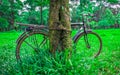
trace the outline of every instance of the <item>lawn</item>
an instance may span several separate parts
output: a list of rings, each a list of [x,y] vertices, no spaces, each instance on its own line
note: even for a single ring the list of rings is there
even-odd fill
[[[11,44],[12,47],[12,43],[13,45],[20,34],[20,32],[12,31],[8,31],[6,32],[0,32],[0,47],[3,46]]]
[[[69,72],[68,70],[68,66],[66,69],[66,65],[56,66],[55,69],[54,69],[50,67],[49,73],[54,74],[50,72],[53,71],[55,75],[56,74],[59,75],[63,73],[63,75],[64,75],[64,70],[67,75],[80,75],[78,74],[85,75],[120,75],[120,29],[107,29],[105,30],[93,30],[96,32],[101,36],[103,43],[103,48],[101,53],[99,57],[95,59],[90,59],[82,57],[81,58],[81,54],[76,55],[71,58],[70,61],[71,59],[70,65],[72,62],[72,68],[69,68]],[[14,70],[19,66],[15,64],[17,63],[16,62],[15,57],[15,52],[16,40],[21,33],[22,32],[12,31],[10,31],[6,32],[0,32],[0,64],[0,75],[3,74],[3,75],[8,74],[15,74],[19,73],[21,75],[21,70]],[[33,66],[23,70],[28,70],[31,72],[28,74],[34,74],[36,71],[34,66],[32,65]],[[46,67],[44,68],[46,74],[48,74],[48,70],[45,69]],[[15,66],[12,65],[16,65]],[[67,70],[67,74],[66,72]]]

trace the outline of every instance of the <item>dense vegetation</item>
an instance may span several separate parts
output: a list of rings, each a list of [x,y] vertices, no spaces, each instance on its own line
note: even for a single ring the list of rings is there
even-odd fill
[[[29,23],[32,24],[43,24],[48,25],[48,21],[49,5],[49,0],[25,0],[24,2],[20,0],[4,0],[0,1],[0,31],[2,31],[14,29],[19,28],[16,24],[15,22]],[[114,27],[118,28],[120,23],[120,9],[119,0],[98,0],[94,1],[86,0],[71,0],[70,3],[71,21],[72,22],[81,22],[81,13],[87,13],[92,14],[92,16],[88,16],[89,20],[90,27],[95,28],[107,28]]]
[[[7,75],[15,75],[17,74],[22,75],[22,73],[26,75],[35,75],[40,73],[48,75],[50,74],[53,75],[57,74],[58,75],[62,75],[60,74],[67,75],[77,75],[81,74],[84,75],[88,74],[99,75],[97,74],[104,75],[119,75],[120,73],[120,50],[120,44],[119,40],[120,36],[120,29],[111,29],[107,30],[98,30],[94,31],[101,35],[101,37],[103,41],[103,48],[101,53],[99,57],[95,59],[85,58],[81,53],[77,54],[73,54],[71,58],[68,61],[60,58],[61,53],[56,55],[56,58],[51,58],[51,55],[48,53],[42,52],[39,57],[36,61],[28,65],[24,64],[21,67],[20,65],[16,63],[15,54],[15,48],[16,42],[15,44],[16,39],[21,33],[20,31],[19,33],[15,31],[4,32],[0,33],[0,40],[1,38],[0,47],[0,52],[1,50],[0,57],[0,74]],[[66,63],[63,61],[67,61],[67,62]],[[75,32],[74,30],[73,32]]]
[[[119,75],[120,73],[120,44],[119,40],[120,36],[120,31],[119,26],[120,28],[120,1],[118,0],[70,0],[69,7],[70,7],[70,11],[71,23],[80,22],[82,21],[82,15],[80,14],[88,14],[87,18],[88,22],[90,28],[95,29],[95,31],[99,34],[102,39],[103,43],[103,48],[101,53],[99,57],[95,59],[89,58],[84,57],[82,53],[72,54],[71,58],[67,59],[66,60],[65,52],[57,53],[56,51],[56,56],[53,57],[50,53],[45,51],[41,51],[39,55],[35,57],[32,58],[35,60],[28,60],[30,61],[25,60],[24,62],[29,62],[29,64],[25,64],[25,63],[21,64],[17,63],[15,56],[16,42],[16,41],[19,36],[19,35],[24,31],[18,30],[22,28],[15,23],[18,22],[30,24],[36,24],[40,25],[41,24],[48,25],[49,5],[49,1],[51,0],[0,0],[0,53],[0,75],[40,75],[38,74],[47,75]],[[72,35],[75,35],[76,30],[72,30]]]

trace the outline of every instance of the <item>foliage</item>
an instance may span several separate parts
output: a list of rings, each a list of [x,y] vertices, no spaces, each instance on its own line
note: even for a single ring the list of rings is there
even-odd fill
[[[4,18],[5,19],[6,19],[9,24],[8,30],[9,29],[14,28],[14,20],[15,22],[17,15],[18,17],[18,12],[21,8],[22,10],[22,4],[20,0],[16,0],[15,2],[12,0],[3,0],[5,1],[2,0],[0,6],[0,17]],[[5,24],[4,23],[4,25],[5,25]]]
[[[119,18],[115,18],[116,16],[116,14],[112,12],[116,12],[114,8],[112,8],[105,6],[104,1],[98,0],[96,2],[92,1],[94,2],[86,0],[85,0],[80,0],[80,5],[79,5],[75,8],[71,8],[74,10],[72,11],[71,12],[71,20],[72,18],[71,22],[81,22],[82,21],[81,17],[82,19],[82,13],[91,14],[94,16],[90,17],[90,15],[86,17],[90,19],[89,21],[92,22],[88,24],[91,24],[92,23],[93,24],[93,21],[96,21],[96,25],[92,26],[94,25],[91,26],[94,27],[99,28],[103,28],[108,27],[106,28],[112,27],[117,23],[119,22],[115,22],[119,20]],[[112,3],[110,4],[114,3],[117,4],[120,2],[116,0],[106,0],[105,3]],[[119,11],[119,9],[116,10]]]
[[[0,18],[0,31],[1,31],[6,28],[7,28],[9,24],[7,20],[3,18]]]
[[[106,9],[104,13],[106,14],[102,15],[102,17],[100,21],[98,23],[99,25],[104,27],[105,26],[110,26],[115,24],[115,19],[116,21],[115,17],[110,9]]]
[[[108,0],[108,2],[113,3],[118,3],[120,1],[118,0]]]
[[[43,20],[43,24],[48,25],[49,6],[49,0],[26,0],[23,2],[22,2],[19,0],[14,1],[12,0],[2,0],[0,4],[0,17],[6,19],[8,23],[9,28],[14,26],[13,22],[19,22],[28,23],[41,24]],[[108,26],[115,25],[117,22],[119,26],[119,18],[115,18],[115,16],[118,17],[119,13],[117,14],[112,14],[112,12],[115,12],[114,8],[112,9],[108,9],[111,7],[106,7],[104,3],[104,2],[107,3],[115,5],[119,4],[120,1],[118,0],[96,0],[96,3],[95,1],[85,0],[80,0],[80,5],[79,3],[75,4],[76,5],[71,4],[72,7],[70,8],[72,9],[71,12],[71,22],[79,22],[83,21],[81,19],[82,16],[80,15],[85,12],[85,13],[89,13],[94,15],[94,17],[90,17],[91,21],[95,21],[98,22],[98,27],[101,26]],[[71,0],[74,1],[75,1],[76,0]],[[119,9],[116,10],[119,11]],[[7,24],[2,24],[5,25],[6,25]],[[108,19],[113,19],[111,20]],[[74,3],[76,2],[72,2]],[[42,9],[41,7],[42,5]],[[106,18],[105,16],[106,14]],[[3,26],[5,27],[7,26]],[[94,27],[96,27],[95,25]]]
[[[84,7],[88,5],[86,4],[89,4],[90,0],[80,0],[80,6]]]
[[[48,20],[48,5],[49,5],[49,0],[31,0],[31,1],[30,0],[27,0],[24,3],[26,5],[24,6],[26,9],[28,9],[28,14],[25,15],[27,17],[27,19],[23,19],[29,22],[28,23],[33,23],[33,24],[41,24],[43,22],[43,24],[47,24],[48,22],[47,20]],[[23,13],[27,13],[27,12],[23,12]],[[27,5],[29,5],[27,6]],[[29,6],[29,7],[28,7]],[[22,15],[22,14],[21,14]]]
[[[116,21],[120,26],[120,14],[119,12],[116,16]]]
[[[21,33],[20,31],[19,33],[15,31],[3,32],[0,33],[0,37],[1,41],[2,41],[5,43],[2,43],[0,41],[0,52],[1,50],[0,57],[0,74],[7,75],[23,75],[21,74],[30,75],[42,74],[49,75],[69,75],[90,75],[88,74],[95,75],[99,74],[102,75],[119,75],[120,73],[120,50],[119,52],[120,48],[119,46],[120,44],[119,40],[120,36],[120,29],[109,29],[107,30],[96,30],[97,34],[98,32],[101,37],[103,42],[103,48],[101,53],[99,57],[95,59],[87,58],[86,59],[83,55],[82,57],[82,53],[72,54],[71,58],[68,60],[63,59],[65,58],[62,53],[56,53],[56,58],[52,57],[52,55],[47,52],[43,51],[41,51],[40,55],[33,58],[33,61],[31,61],[32,63],[27,64],[23,64],[21,65],[16,63],[15,54],[15,43],[16,39]],[[1,40],[6,38],[6,41]],[[74,35],[76,31],[73,31]],[[26,60],[25,60],[26,62],[28,61]],[[14,34],[14,38],[13,36]],[[7,42],[6,44],[5,42]],[[29,61],[30,63],[30,60]]]
[[[75,8],[76,4],[75,6],[74,4],[71,12],[71,16],[72,22],[78,22],[82,21],[82,14],[93,14],[96,10],[95,11],[96,7],[94,6],[95,4],[94,3],[89,1],[90,0],[80,0],[80,4]],[[87,15],[87,17],[88,17],[88,16]]]
[[[92,21],[90,22],[89,23],[90,27],[92,28],[96,28],[98,25],[96,21]]]

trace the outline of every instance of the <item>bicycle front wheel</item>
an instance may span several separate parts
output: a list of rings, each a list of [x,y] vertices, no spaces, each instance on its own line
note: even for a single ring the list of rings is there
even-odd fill
[[[102,41],[99,35],[93,32],[89,31],[86,33],[84,33],[84,32],[77,36],[76,40],[75,38],[76,52],[80,52],[82,56],[87,57],[91,57],[95,58],[96,57],[100,54],[102,47]]]
[[[24,62],[22,61],[26,62],[30,62],[34,60],[33,59],[37,54],[41,55],[39,53],[42,51],[48,50],[49,48],[49,44],[48,46],[49,43],[48,38],[46,34],[42,32],[28,32],[30,33],[25,33],[27,34],[23,36],[18,43],[16,47],[16,57],[17,61]]]

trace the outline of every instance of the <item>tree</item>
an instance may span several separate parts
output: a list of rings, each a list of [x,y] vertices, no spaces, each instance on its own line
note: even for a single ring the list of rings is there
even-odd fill
[[[116,22],[115,27],[120,27],[120,11],[116,16]]]
[[[9,8],[10,12],[10,17],[8,17],[9,21],[8,19],[10,26],[9,28],[11,29],[14,29],[15,15],[14,4],[14,0],[9,0],[10,6],[9,5],[10,10]]]
[[[48,19],[48,10],[49,0],[26,0],[25,2],[24,0],[25,7],[28,11],[29,13],[28,20],[29,18],[28,23],[41,24],[48,24],[46,22]],[[36,14],[32,15],[34,14],[32,13],[37,13],[37,16]],[[40,20],[36,20],[36,18],[38,19]],[[39,16],[38,14],[39,11]],[[32,22],[33,20],[34,22]],[[28,6],[29,6],[29,7],[28,8]],[[46,15],[47,15],[47,16],[46,17]],[[36,21],[37,22],[35,22],[35,21]]]
[[[0,31],[5,31],[8,26],[8,21],[5,19],[4,18],[0,18]]]
[[[117,3],[120,1],[118,0],[108,0],[108,2],[113,3],[111,4]]]
[[[71,31],[70,20],[69,5],[69,0],[50,0],[50,6],[49,21],[49,29],[50,27],[49,33],[50,47],[50,51],[53,53],[55,53],[56,50],[62,51],[68,49],[66,50],[71,50],[72,43],[71,36]]]
[[[110,9],[107,8],[104,12],[104,13],[101,18],[102,19],[98,22],[98,26],[99,25],[103,27],[109,27],[114,25],[115,23],[115,17]]]
[[[20,0],[15,0],[17,1],[11,0],[3,0],[1,1],[0,2],[0,17],[1,17],[7,20],[8,23],[9,21],[9,26],[8,24],[7,28],[12,29],[14,28],[14,20],[15,22],[17,15],[18,17],[18,11],[22,8],[22,4]]]

